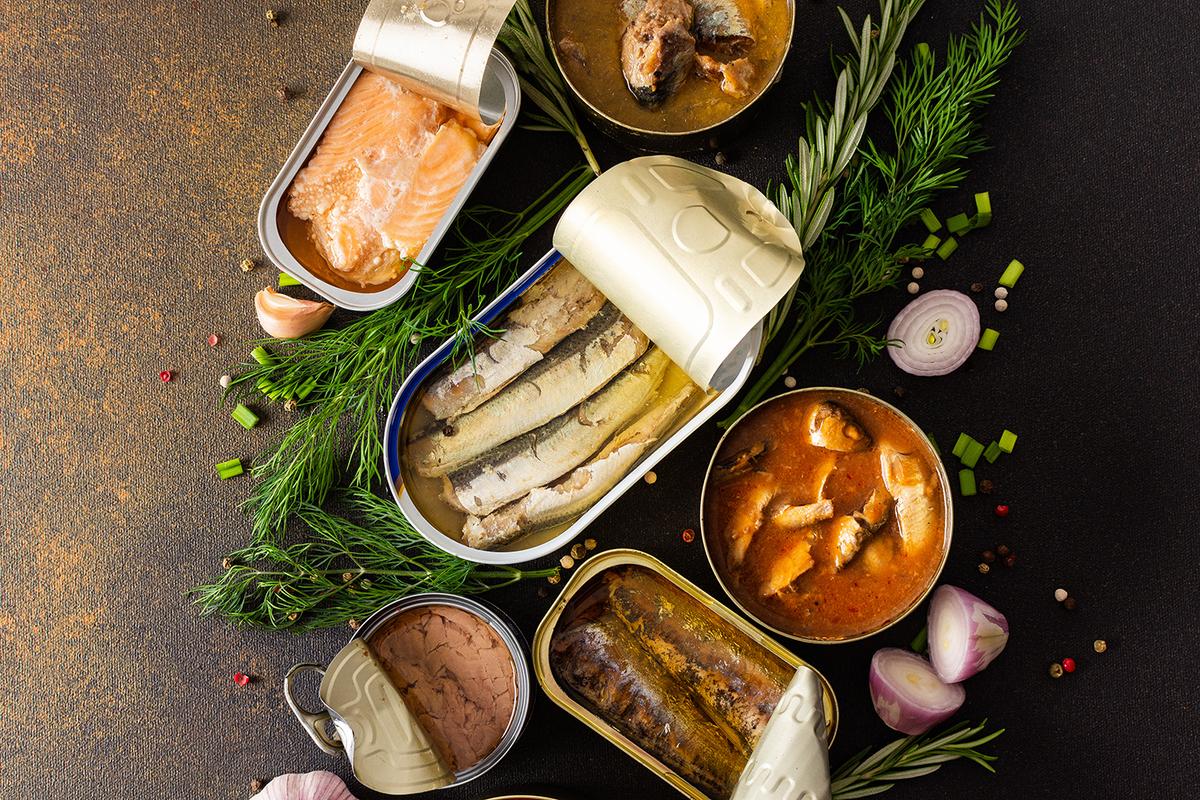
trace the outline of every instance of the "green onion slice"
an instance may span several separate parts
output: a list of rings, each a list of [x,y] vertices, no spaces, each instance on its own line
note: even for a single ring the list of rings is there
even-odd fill
[[[251,410],[243,404],[238,404],[230,415],[245,428],[248,430],[253,428],[259,421],[259,417]]]
[[[972,469],[961,469],[959,472],[959,481],[960,493],[965,497],[976,495],[976,485],[975,474]]]
[[[982,333],[977,347],[982,350],[989,351],[993,350],[996,343],[999,337],[999,332],[991,328],[986,328]]]
[[[995,463],[995,462],[1003,452],[996,441],[992,441],[983,452],[983,457],[990,463]]]
[[[960,434],[952,450],[952,455],[956,457],[961,457],[965,449],[970,442],[974,441],[972,437],[965,433],[960,433]]]
[[[929,208],[923,208],[920,213],[920,218],[930,234],[936,233],[942,228],[942,224],[935,213]]]
[[[1020,261],[1013,259],[1006,268],[999,280],[999,284],[1007,288],[1013,288],[1023,272],[1024,266]]]
[[[969,231],[971,226],[971,221],[966,213],[960,213],[948,218],[946,223],[947,229],[951,234],[958,235]]]
[[[301,282],[289,274],[281,271],[279,275],[278,284],[280,288],[291,286],[301,285]]]
[[[225,480],[243,474],[243,466],[239,458],[235,458],[215,465],[216,470],[220,479]]]
[[[933,252],[937,249],[941,241],[940,237],[930,233],[926,238],[922,244],[922,249],[926,251]]]
[[[983,444],[973,439],[968,444],[960,458],[961,463],[966,467],[973,469],[977,464],[980,456],[983,454],[984,450]]]
[[[1017,435],[1009,430],[1005,429],[1002,434],[998,443],[999,449],[1005,453],[1011,454],[1017,440]]]
[[[950,255],[957,249],[958,244],[956,239],[952,236],[946,239],[936,250],[937,255],[944,261],[949,259]]]
[[[268,365],[273,363],[273,357],[263,346],[256,346],[251,352],[252,358],[261,365]]]

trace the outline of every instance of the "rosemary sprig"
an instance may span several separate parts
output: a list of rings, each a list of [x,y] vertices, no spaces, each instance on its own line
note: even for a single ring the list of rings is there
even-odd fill
[[[910,736],[898,739],[869,755],[869,748],[848,760],[833,774],[832,797],[836,800],[851,800],[879,794],[891,789],[896,781],[924,776],[936,771],[945,763],[964,758],[973,761],[990,772],[995,771],[991,764],[998,758],[978,750],[1002,734],[1004,728],[985,734],[986,721],[976,726],[960,723],[936,735]]]
[[[853,45],[850,55],[841,57],[832,109],[819,99],[805,105],[805,135],[799,139],[797,153],[788,155],[785,166],[788,181],[776,189],[776,204],[791,220],[806,250],[816,242],[835,204],[836,187],[860,143],[871,111],[877,104],[894,68],[897,52],[909,24],[926,0],[880,0],[880,25],[874,29],[870,15],[866,16],[859,32],[843,8],[838,10]],[[791,309],[797,288],[793,286],[782,302],[768,315],[763,342],[764,349],[778,334]]]
[[[481,565],[452,556],[433,545],[413,529],[396,505],[365,490],[349,490],[343,499],[361,522],[355,523],[310,504],[301,505],[296,514],[312,533],[303,542],[285,547],[262,541],[229,555],[227,569],[215,582],[192,589],[193,600],[205,615],[219,614],[240,625],[300,632],[360,620],[392,600],[415,592],[438,591],[470,595],[531,578],[545,578],[556,573],[558,569],[524,570],[507,566]]]
[[[529,129],[553,132],[565,132],[574,138],[579,146],[590,169],[599,176],[601,169],[570,104],[568,90],[563,77],[554,63],[545,37],[539,29],[529,4],[528,0],[518,0],[497,37],[513,58],[519,71],[523,93],[536,104],[542,113],[531,115],[533,122],[524,126]]]
[[[948,40],[944,67],[938,68],[934,58],[917,55],[902,64],[888,94],[886,113],[894,140],[894,153],[869,140],[860,150],[861,160],[850,168],[842,204],[830,217],[816,246],[810,250],[787,321],[780,321],[776,333],[786,332],[782,347],[722,425],[727,426],[761,400],[800,356],[814,347],[833,344],[843,355],[863,362],[880,353],[888,343],[873,333],[879,320],[856,320],[854,307],[861,298],[896,285],[906,262],[926,256],[919,246],[894,244],[898,234],[938,192],[958,186],[966,174],[965,159],[986,147],[981,125],[982,114],[998,81],[998,73],[1024,38],[1015,4],[1009,0],[988,0],[984,14],[968,34]]]
[[[245,507],[252,513],[255,542],[277,541],[292,514],[303,505],[321,505],[336,482],[342,446],[347,444],[351,486],[366,488],[379,479],[382,447],[379,420],[400,380],[416,357],[422,339],[454,337],[468,347],[477,330],[470,318],[498,291],[515,279],[522,246],[527,238],[554,216],[594,177],[582,164],[563,177],[524,210],[514,213],[488,207],[465,212],[456,229],[459,243],[447,249],[442,266],[413,268],[420,271],[411,292],[396,304],[365,316],[341,328],[324,330],[294,342],[277,346],[269,364],[245,363],[229,390],[236,395],[252,394],[265,385],[288,390],[307,385],[314,387],[298,405],[305,413],[285,434],[274,450],[253,468],[257,482]]]

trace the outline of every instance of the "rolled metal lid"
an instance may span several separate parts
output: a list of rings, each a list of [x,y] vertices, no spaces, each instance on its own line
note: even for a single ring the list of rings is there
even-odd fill
[[[330,664],[320,684],[320,698],[335,716],[334,723],[359,782],[371,789],[391,795],[414,794],[450,785],[455,779],[430,742],[429,738],[363,640],[355,637],[340,651]]]
[[[788,219],[759,191],[743,181],[670,155],[640,157],[617,165],[596,179],[567,207],[554,232],[553,245],[703,388],[713,386],[713,377],[742,340],[797,282],[804,266],[801,242]]]
[[[828,800],[832,798],[824,704],[824,691],[815,671],[802,666],[797,671],[776,707],[735,788],[730,800]]]
[[[494,42],[515,0],[371,0],[356,33],[353,51],[353,59],[367,68],[387,75],[413,91],[492,124],[504,111],[504,101],[499,82],[487,80],[487,71]]]

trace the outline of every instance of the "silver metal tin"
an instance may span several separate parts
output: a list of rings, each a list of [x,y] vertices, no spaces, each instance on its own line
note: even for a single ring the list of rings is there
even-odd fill
[[[893,405],[868,393],[839,387],[818,387],[800,388],[763,400],[748,411],[726,430],[715,447],[706,472],[700,499],[700,531],[707,560],[721,588],[742,613],[763,627],[781,636],[810,644],[837,644],[865,639],[891,627],[905,618],[924,601],[935,586],[943,570],[950,551],[953,528],[953,500],[948,475],[944,464],[927,435],[913,420]],[[944,532],[942,557],[936,569],[932,572],[925,590],[901,613],[878,628],[857,635],[837,638],[806,637],[781,630],[766,622],[742,604],[730,589],[716,563],[706,527],[705,501],[717,457],[725,441],[742,422],[768,404],[793,395],[814,392],[833,392],[854,395],[887,408],[892,412],[927,444],[927,453],[943,488]]]
[[[286,202],[286,193],[296,175],[303,166],[364,67],[351,60],[343,71],[269,188],[260,205],[257,224],[260,242],[265,255],[278,269],[291,275],[312,290],[337,306],[355,311],[368,311],[390,305],[407,292],[416,281],[417,271],[410,268],[396,283],[379,290],[353,290],[340,287],[314,274],[300,263],[284,242],[278,217]],[[479,111],[486,118],[503,118],[500,126],[416,259],[417,264],[427,263],[514,126],[519,112],[521,93],[518,76],[511,62],[497,49],[492,49]]]
[[[443,533],[423,515],[403,485],[400,463],[404,422],[408,411],[424,381],[451,356],[454,341],[448,340],[411,372],[399,390],[389,413],[384,434],[384,458],[386,472],[393,496],[412,526],[439,548],[460,557],[481,563],[512,564],[527,562],[553,553],[581,534],[591,522],[634,485],[661,460],[730,402],[748,378],[758,353],[763,327],[761,322],[752,328],[713,378],[712,385],[719,393],[673,433],[651,451],[615,486],[587,511],[561,532],[546,540],[530,543],[527,536],[499,550],[484,550],[471,547]],[[485,325],[493,321],[538,279],[556,265],[563,257],[556,251],[552,250],[476,316],[475,320]]]
[[[371,635],[397,614],[416,608],[431,606],[450,606],[474,614],[487,622],[507,646],[514,663],[515,705],[512,718],[500,742],[493,751],[476,765],[456,773],[450,786],[460,786],[488,772],[511,750],[523,732],[531,710],[532,696],[532,682],[528,662],[524,655],[526,643],[510,620],[492,607],[473,599],[445,593],[424,593],[399,599],[383,607],[368,617],[350,639],[368,641]],[[285,700],[293,713],[317,746],[330,755],[353,753],[353,743],[348,741],[349,727],[331,708],[316,712],[304,709],[295,696],[294,681],[298,675],[312,670],[324,676],[325,666],[313,662],[293,665],[286,675],[283,686]],[[330,724],[334,729],[334,735],[328,732]]]

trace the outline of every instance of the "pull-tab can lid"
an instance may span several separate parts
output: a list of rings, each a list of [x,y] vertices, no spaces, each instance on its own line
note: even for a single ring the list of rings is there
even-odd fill
[[[488,95],[496,81],[486,81],[486,73],[494,42],[516,0],[371,0],[356,33],[353,50],[353,59],[367,68],[387,75],[413,91],[491,124],[503,109],[503,102],[498,105]]]
[[[358,781],[369,788],[386,794],[399,795],[413,794],[447,786],[454,782],[454,776],[444,764],[431,741],[363,639],[354,638],[332,660],[320,685],[320,698],[334,716],[334,724],[343,742]]]
[[[703,388],[712,386],[715,374],[750,330],[777,305],[800,277],[804,264],[801,243],[790,222],[760,191],[741,180],[670,155],[640,157],[617,165],[597,178],[567,207],[554,232],[553,245]]]

